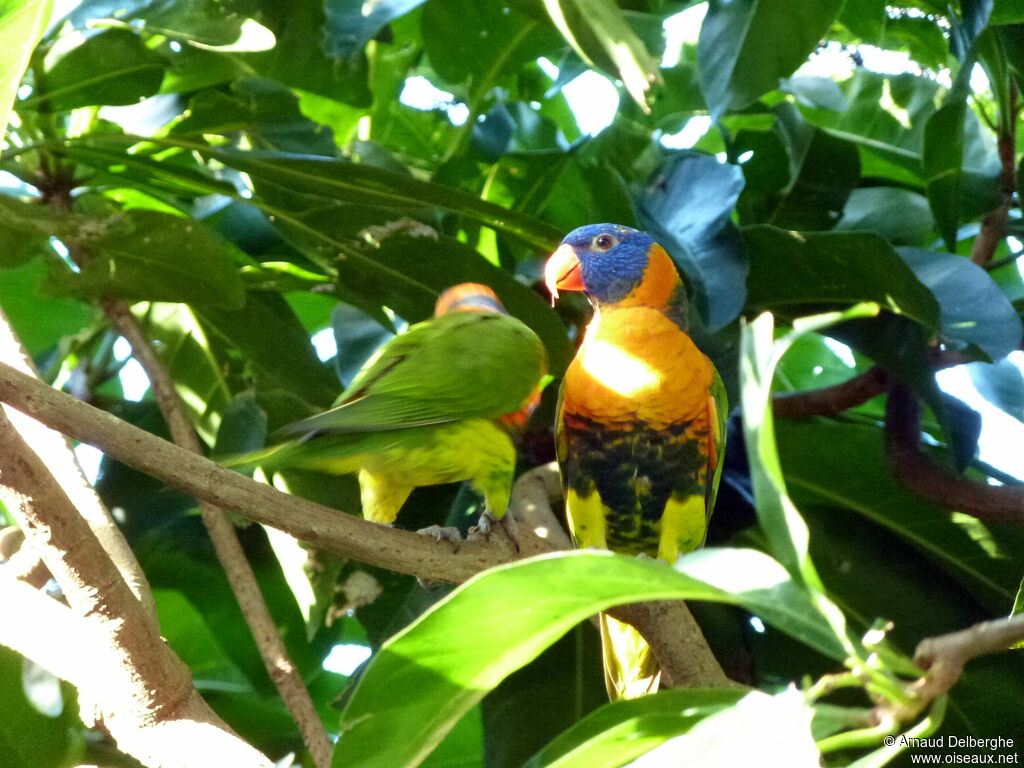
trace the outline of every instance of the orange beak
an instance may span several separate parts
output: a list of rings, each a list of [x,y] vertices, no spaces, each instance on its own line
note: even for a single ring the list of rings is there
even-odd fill
[[[558,297],[559,289],[581,291],[586,290],[582,278],[579,260],[573,248],[567,244],[562,244],[549,258],[545,266],[545,283],[552,296],[552,304]]]

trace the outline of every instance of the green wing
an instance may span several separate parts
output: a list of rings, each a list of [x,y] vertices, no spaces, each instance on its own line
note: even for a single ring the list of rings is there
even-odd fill
[[[470,418],[494,418],[519,409],[546,371],[546,353],[542,343],[533,331],[512,316],[484,313],[453,313],[412,326],[407,332],[389,341],[364,367],[338,399],[338,405],[324,413],[285,427],[285,432],[338,431],[367,431],[445,423]]]
[[[717,370],[712,364],[713,378],[710,389],[711,400],[715,409],[711,426],[713,431],[710,437],[714,456],[714,460],[709,469],[709,476],[706,487],[706,509],[709,517],[713,511],[722,470],[724,464],[726,433],[728,414],[728,400],[725,386]]]

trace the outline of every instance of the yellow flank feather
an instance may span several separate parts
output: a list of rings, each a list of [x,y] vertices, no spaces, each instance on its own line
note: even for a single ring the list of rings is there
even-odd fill
[[[672,564],[683,554],[697,549],[704,542],[707,526],[706,500],[704,496],[692,495],[682,499],[670,498],[666,506],[660,522],[661,529],[659,537],[658,558]]]
[[[602,612],[599,617],[606,688],[611,700],[631,699],[657,692],[660,683],[661,671],[654,652],[641,635],[633,626],[619,621]]]
[[[515,458],[515,450],[508,433],[489,419],[469,419],[438,426],[430,431],[429,438],[414,446],[397,436],[393,447],[374,445],[372,452],[339,458],[327,455],[304,459],[302,467],[335,474],[344,474],[359,470],[361,497],[364,517],[375,522],[387,524],[393,523],[402,505],[415,487],[451,482],[468,478],[475,491],[484,496],[487,507],[498,520],[507,510]]]
[[[567,490],[566,507],[566,513],[569,526],[574,542],[578,548],[592,548],[607,549],[606,532],[606,515],[607,509],[596,492],[584,497],[577,494],[571,487]]]

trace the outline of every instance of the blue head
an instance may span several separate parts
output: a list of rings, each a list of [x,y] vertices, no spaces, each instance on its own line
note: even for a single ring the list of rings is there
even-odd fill
[[[557,297],[558,290],[582,290],[598,305],[619,302],[635,291],[644,279],[653,258],[669,258],[649,235],[625,226],[604,223],[580,227],[569,233],[547,263],[545,269],[546,283],[553,297]]]

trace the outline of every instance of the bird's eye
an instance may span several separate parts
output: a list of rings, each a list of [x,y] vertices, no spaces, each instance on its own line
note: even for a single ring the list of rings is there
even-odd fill
[[[610,250],[616,243],[616,239],[610,234],[601,234],[594,238],[594,246],[598,249],[604,251]]]

